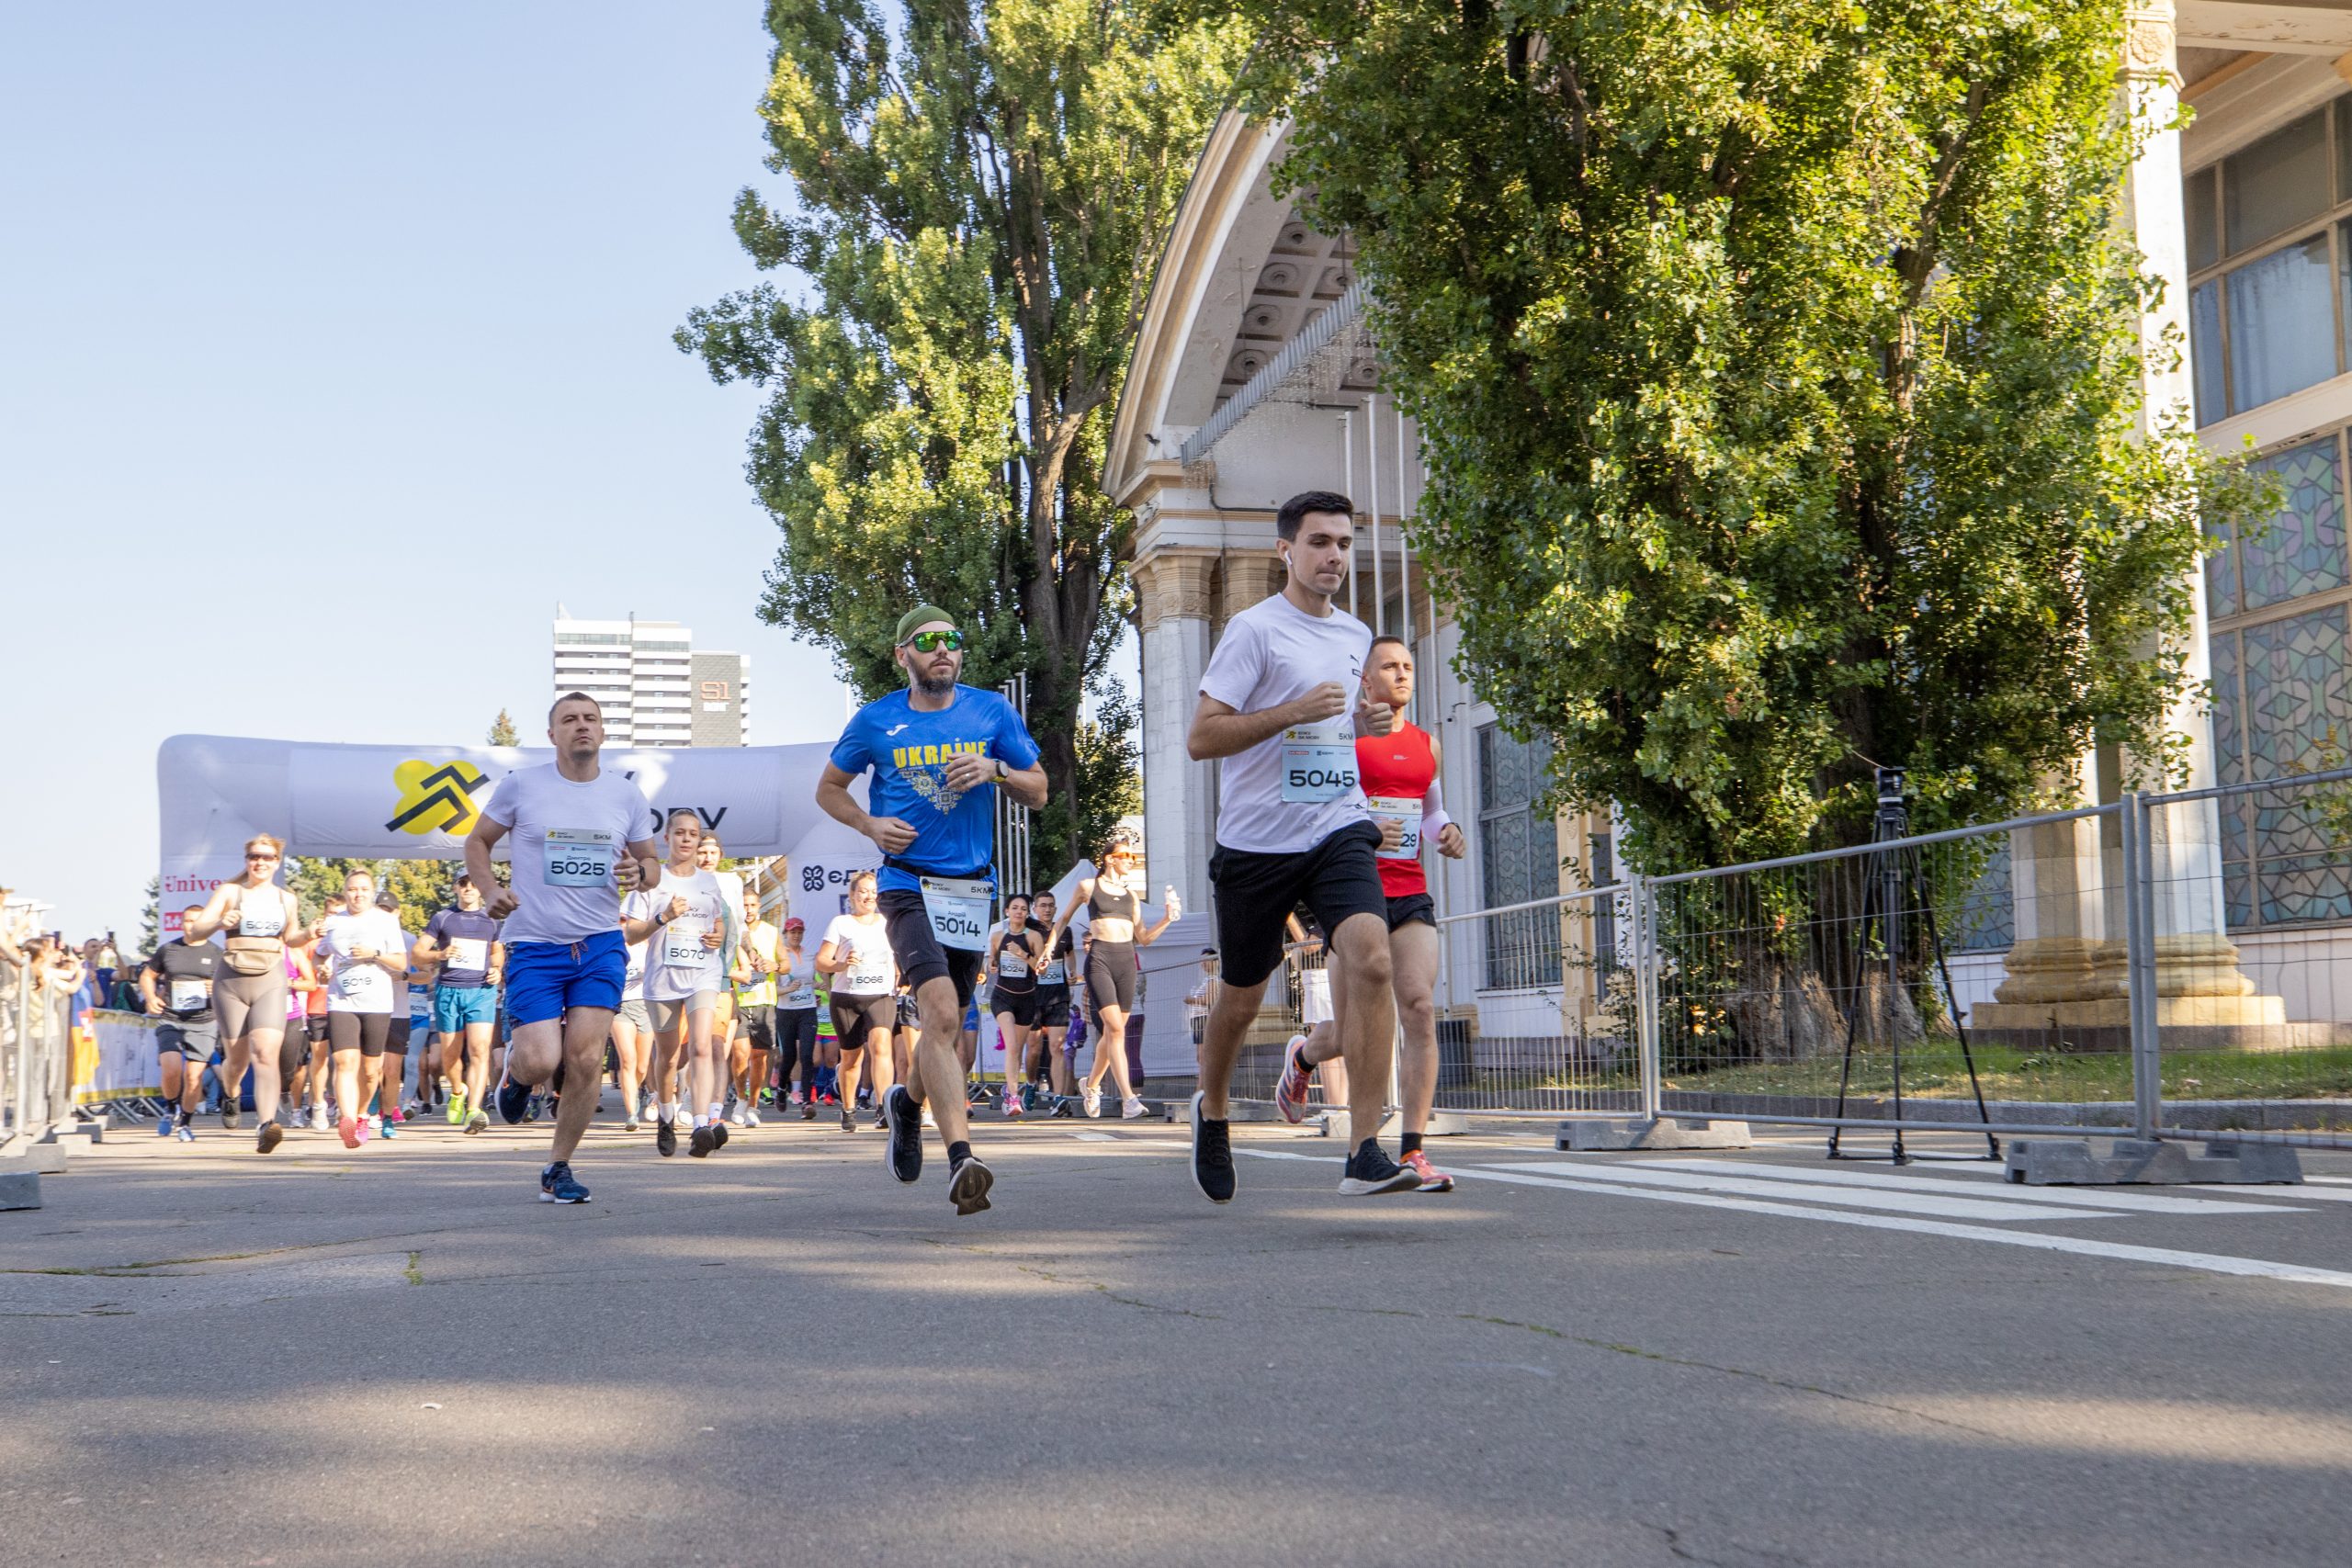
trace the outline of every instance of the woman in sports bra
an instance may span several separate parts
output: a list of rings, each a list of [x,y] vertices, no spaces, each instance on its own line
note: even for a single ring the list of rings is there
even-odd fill
[[[241,875],[219,885],[187,933],[192,941],[225,932],[224,952],[214,981],[213,1000],[224,1060],[221,1067],[223,1127],[238,1125],[238,1089],[250,1063],[254,1070],[254,1097],[259,1126],[256,1148],[265,1154],[277,1147],[284,1134],[276,1118],[288,1065],[283,1060],[288,1012],[287,943],[305,940],[296,897],[275,881],[282,862],[283,840],[264,833],[245,844],[245,866]]]
[[[842,1132],[856,1132],[855,1105],[861,1076],[871,1065],[877,1129],[885,1124],[879,1108],[893,1080],[892,1048],[899,974],[885,919],[879,913],[876,874],[861,870],[850,882],[850,911],[832,918],[815,959],[815,969],[831,978],[830,1003],[839,1050],[838,1089]]]
[[[1018,1118],[1023,1111],[1019,1086],[1027,1058],[1029,1034],[1038,1022],[1039,969],[1043,966],[1044,943],[1030,923],[1031,899],[1023,894],[1013,894],[1005,898],[1003,921],[990,941],[986,967],[989,979],[989,1001],[1006,1058],[1001,1110],[1006,1118]]]
[[[1180,917],[1180,903],[1174,887],[1165,888],[1162,919],[1148,928],[1141,924],[1141,879],[1136,875],[1136,851],[1132,835],[1124,829],[1114,832],[1104,851],[1102,869],[1094,876],[1080,879],[1072,895],[1072,912],[1082,904],[1090,913],[1090,937],[1083,971],[1090,1010],[1100,1021],[1095,1055],[1082,1085],[1082,1103],[1089,1118],[1101,1115],[1102,1082],[1107,1072],[1121,1096],[1123,1119],[1139,1119],[1147,1110],[1132,1089],[1125,1049],[1126,1020],[1136,1005],[1138,947],[1150,945]],[[1069,916],[1058,917],[1043,950],[1053,952]]]

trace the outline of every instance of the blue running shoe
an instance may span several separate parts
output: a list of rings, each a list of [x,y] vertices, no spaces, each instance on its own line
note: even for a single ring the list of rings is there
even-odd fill
[[[172,1136],[175,1131],[175,1109],[166,1109],[159,1118],[155,1134],[160,1137],[168,1138]]]
[[[531,1086],[514,1081],[510,1075],[503,1077],[495,1092],[494,1098],[500,1115],[508,1125],[521,1124],[526,1119],[532,1095]]]
[[[540,1201],[562,1204],[582,1204],[591,1201],[589,1190],[576,1179],[568,1162],[559,1161],[546,1167],[542,1171]]]

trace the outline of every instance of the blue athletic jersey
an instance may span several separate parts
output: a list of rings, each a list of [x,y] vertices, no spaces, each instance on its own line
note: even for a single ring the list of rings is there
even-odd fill
[[[945,784],[946,763],[958,753],[1002,759],[1010,769],[1034,767],[1040,753],[1018,713],[1001,694],[959,684],[950,706],[936,712],[917,711],[905,690],[894,692],[861,709],[849,722],[830,758],[833,765],[852,776],[872,770],[867,808],[876,817],[896,817],[916,829],[916,840],[877,873],[878,890],[916,890],[920,880],[899,864],[933,875],[965,877],[991,875],[994,820],[993,784],[989,782],[958,795]]]

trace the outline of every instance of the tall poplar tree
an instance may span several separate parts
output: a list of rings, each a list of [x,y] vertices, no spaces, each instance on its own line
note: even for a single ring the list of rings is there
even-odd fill
[[[1115,802],[1081,793],[1084,780],[1120,773],[1081,758],[1079,713],[1131,612],[1129,517],[1097,488],[1108,425],[1157,263],[1194,160],[1228,94],[1248,38],[1229,17],[1155,28],[1136,0],[921,0],[888,7],[855,0],[778,0],[767,9],[773,72],[761,110],[781,200],[745,189],[734,209],[735,232],[758,266],[786,276],[693,312],[675,338],[721,381],[748,380],[772,392],[752,434],[748,478],[784,534],[761,614],[832,649],[854,686],[868,699],[899,684],[891,633],[904,608],[933,600],[966,617],[967,682],[987,685],[1023,673],[1052,796],[1035,822],[1037,865],[1057,864],[1107,826]]]

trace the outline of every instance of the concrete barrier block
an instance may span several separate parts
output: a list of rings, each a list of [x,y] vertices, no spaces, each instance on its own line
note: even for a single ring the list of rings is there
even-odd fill
[[[40,1174],[32,1170],[0,1173],[0,1211],[40,1209],[43,1205]]]
[[[1576,1119],[1560,1123],[1555,1137],[1556,1149],[1577,1152],[1613,1152],[1702,1149],[1742,1149],[1752,1145],[1749,1125],[1744,1121],[1663,1118],[1653,1121],[1640,1118]]]
[[[2019,1140],[2009,1143],[2006,1158],[2006,1175],[2010,1183],[2038,1185],[2295,1184],[2302,1181],[2299,1155],[2290,1146],[2209,1141],[2198,1156],[2181,1143],[2118,1138],[2104,1156],[2095,1153],[2088,1140]]]

